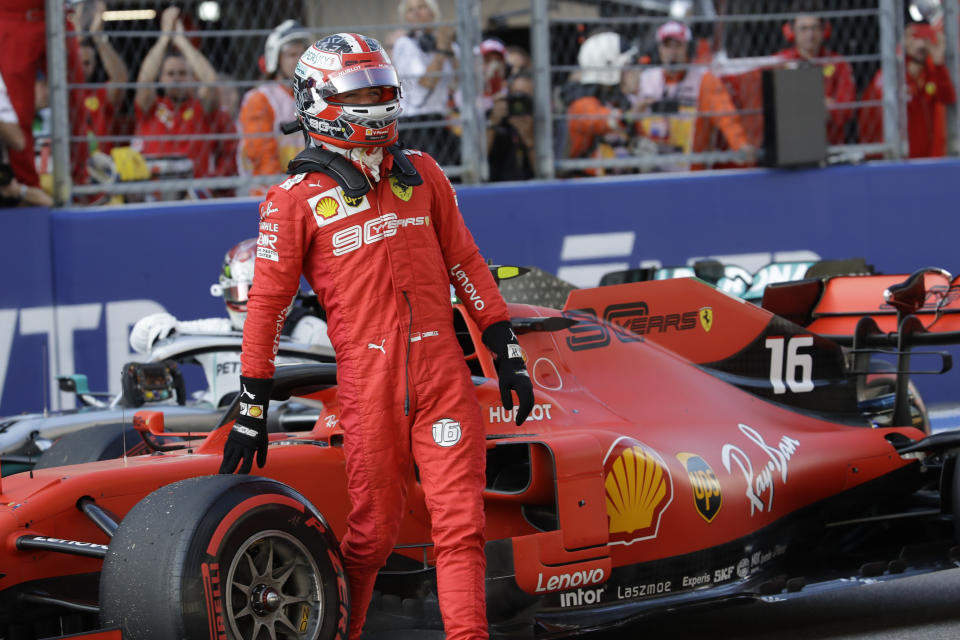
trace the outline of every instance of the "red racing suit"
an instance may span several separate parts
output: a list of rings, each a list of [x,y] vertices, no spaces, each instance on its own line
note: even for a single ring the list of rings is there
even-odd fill
[[[381,178],[362,198],[348,198],[331,177],[317,172],[297,175],[270,189],[260,207],[260,232],[254,282],[249,298],[241,361],[243,375],[267,379],[274,374],[273,360],[287,307],[303,273],[327,314],[328,334],[336,353],[348,490],[352,506],[341,548],[350,582],[351,610],[350,639],[359,638],[377,572],[392,551],[404,511],[406,484],[415,459],[431,517],[440,604],[448,640],[488,638],[485,609],[484,509],[485,433],[475,391],[454,330],[450,291],[451,283],[481,329],[509,318],[507,308],[460,214],[453,188],[433,159],[417,151],[407,152],[424,183],[410,188],[389,175],[394,159],[388,152],[380,166]]]

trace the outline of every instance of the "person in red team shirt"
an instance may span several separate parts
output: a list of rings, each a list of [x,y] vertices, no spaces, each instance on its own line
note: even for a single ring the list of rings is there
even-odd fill
[[[338,33],[316,42],[302,55],[293,80],[298,119],[314,146],[295,157],[288,170],[292,177],[269,190],[260,208],[260,236],[254,282],[248,301],[241,360],[241,412],[225,444],[221,473],[250,472],[254,458],[263,467],[267,452],[266,415],[280,330],[303,273],[326,312],[329,336],[337,357],[338,394],[351,510],[340,546],[350,585],[350,640],[360,637],[377,573],[391,553],[405,508],[405,490],[415,460],[431,520],[440,604],[447,640],[486,639],[484,517],[485,431],[473,383],[454,329],[450,295],[451,284],[482,332],[483,342],[495,353],[503,405],[513,409],[512,390],[518,394],[517,425],[523,422],[533,405],[532,385],[502,297],[461,216],[453,188],[433,158],[421,151],[396,148],[400,85],[396,69],[377,40],[354,33]],[[335,167],[363,187],[345,189],[324,167]]]
[[[80,59],[85,83],[97,82],[96,75],[98,58],[106,74],[107,85],[96,88],[77,89],[77,97],[83,108],[80,135],[90,138],[90,150],[97,150],[107,153],[115,144],[111,141],[98,139],[104,136],[117,135],[116,120],[116,111],[124,97],[124,90],[114,85],[121,83],[127,83],[129,77],[127,67],[103,31],[102,13],[105,9],[105,3],[100,1],[95,3],[91,24],[87,27],[92,36],[81,41],[79,48]]]
[[[824,79],[824,98],[827,111],[827,143],[836,145],[845,143],[845,129],[855,113],[852,108],[837,108],[855,100],[856,89],[850,64],[843,60],[839,60],[839,55],[824,46],[829,29],[827,23],[816,15],[801,13],[783,27],[785,36],[794,46],[781,50],[777,55],[786,60],[812,61],[822,67]],[[828,61],[815,61],[824,58],[834,58]]]
[[[199,50],[192,45],[186,35],[177,7],[169,7],[161,14],[161,35],[142,62],[137,81],[141,83],[161,82],[164,86],[162,97],[154,88],[142,87],[137,89],[135,100],[137,122],[135,136],[151,136],[160,138],[134,141],[134,147],[145,156],[183,155],[193,160],[193,177],[205,177],[211,175],[210,158],[214,144],[208,140],[189,139],[185,136],[212,133],[212,124],[217,108],[217,93],[214,87],[205,86],[198,89],[181,86],[181,83],[198,81],[212,83],[216,81],[216,71]]]
[[[47,73],[46,48],[45,7],[44,0],[0,0],[0,44],[3,50],[0,56],[0,74],[4,79],[26,143],[22,149],[10,151],[9,161],[17,180],[30,187],[38,186],[40,182],[35,163],[32,127],[36,109],[35,99],[35,84],[39,73]],[[72,83],[82,83],[83,79],[75,37],[67,37],[67,82]],[[85,172],[85,157],[79,158],[72,147],[71,152],[73,180],[82,182]],[[72,91],[70,99],[71,113],[76,113],[81,107]],[[75,120],[72,124],[72,135],[79,135],[79,125]],[[69,22],[66,29],[71,29]]]
[[[908,94],[907,109],[907,122],[910,158],[941,157],[946,155],[946,106],[956,102],[956,93],[944,62],[945,46],[942,32],[937,32],[929,24],[913,23],[906,27],[904,45]],[[881,107],[864,107],[859,113],[860,140],[864,143],[883,141],[883,115]],[[878,71],[870,85],[866,88],[862,97],[863,101],[883,100],[883,84],[882,71]]]

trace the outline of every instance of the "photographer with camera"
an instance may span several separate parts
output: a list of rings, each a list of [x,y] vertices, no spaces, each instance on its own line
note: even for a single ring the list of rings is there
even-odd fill
[[[450,102],[455,83],[455,74],[458,64],[458,55],[455,49],[453,28],[448,26],[436,27],[429,25],[440,20],[440,13],[436,0],[401,0],[398,9],[400,21],[412,26],[407,35],[397,38],[390,53],[403,85],[401,100],[402,115],[400,120],[403,146],[428,152],[440,165],[454,165],[460,162],[460,140],[444,122],[450,115]]]
[[[496,98],[488,116],[487,143],[490,181],[505,181],[526,180],[535,177],[533,168],[534,140],[533,101],[533,83],[532,76],[526,72],[515,74],[508,82],[506,95]]]

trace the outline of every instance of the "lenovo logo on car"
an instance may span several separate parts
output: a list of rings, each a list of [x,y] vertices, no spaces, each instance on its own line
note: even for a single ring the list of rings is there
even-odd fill
[[[544,574],[539,572],[536,592],[549,592],[560,591],[570,589],[577,587],[598,584],[602,583],[606,577],[604,569],[600,568],[589,570],[583,570],[575,572],[549,576],[544,584]]]

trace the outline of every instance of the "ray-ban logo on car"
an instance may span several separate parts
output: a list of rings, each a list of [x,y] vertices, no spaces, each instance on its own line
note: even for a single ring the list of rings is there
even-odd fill
[[[450,418],[443,418],[434,423],[432,428],[433,434],[433,438],[436,444],[442,447],[450,447],[455,445],[461,440],[462,431],[460,423]]]
[[[801,443],[797,440],[783,435],[776,445],[768,445],[762,435],[748,425],[738,424],[739,431],[756,445],[767,459],[766,464],[755,469],[749,455],[741,448],[732,444],[725,444],[721,450],[722,462],[728,473],[734,473],[732,465],[737,465],[747,484],[745,493],[750,505],[750,513],[752,517],[757,511],[771,512],[773,508],[776,476],[780,478],[782,485],[786,486],[788,478],[788,465]]]

